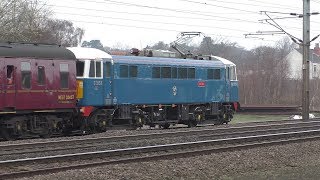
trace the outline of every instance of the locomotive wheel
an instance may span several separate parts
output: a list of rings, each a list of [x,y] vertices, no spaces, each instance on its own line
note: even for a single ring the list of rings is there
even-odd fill
[[[103,110],[97,110],[89,119],[89,121],[88,121],[91,133],[101,132],[105,132],[107,129],[108,120],[106,119],[106,115],[105,115]]]
[[[144,121],[142,117],[138,115],[136,117],[135,115],[134,122],[134,126],[139,128],[143,127]]]
[[[98,127],[97,128],[98,132],[106,132],[107,128],[107,121],[105,120],[101,120],[99,121],[98,122]]]
[[[231,115],[226,113],[226,111],[223,116],[224,123],[228,124],[231,120]]]
[[[195,127],[198,123],[199,122],[201,121],[201,115],[200,114],[196,115],[197,114],[193,114],[190,116],[189,117],[188,123],[187,121],[188,128]]]

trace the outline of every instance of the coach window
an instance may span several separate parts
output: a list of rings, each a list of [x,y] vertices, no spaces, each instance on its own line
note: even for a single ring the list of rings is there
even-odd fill
[[[160,67],[153,67],[152,70],[152,78],[160,78]]]
[[[188,75],[187,71],[188,72],[187,68],[178,68],[178,78],[181,79],[187,79],[187,73]]]
[[[7,84],[10,85],[14,83],[14,74],[13,76],[14,70],[14,66],[12,65],[8,65],[7,68]]]
[[[137,66],[129,66],[129,77],[133,77],[133,78],[137,77],[138,71],[138,70]]]
[[[128,65],[120,65],[120,77],[123,78],[127,78],[128,76]]]
[[[31,88],[31,66],[30,62],[21,62],[21,80],[22,80],[21,84],[22,88],[29,89]]]
[[[111,75],[111,63],[110,62],[106,62],[106,77],[110,77]]]
[[[161,78],[171,78],[171,68],[169,67],[161,67]]]
[[[188,68],[188,79],[195,79],[195,68]]]
[[[69,81],[69,73],[68,64],[60,64],[60,87],[63,88],[68,88],[69,86],[68,87]]]
[[[172,73],[171,77],[173,78],[177,78],[177,68],[175,67],[170,68],[172,69]]]
[[[44,85],[45,83],[45,70],[44,66],[38,66],[38,74],[37,81],[38,85]]]

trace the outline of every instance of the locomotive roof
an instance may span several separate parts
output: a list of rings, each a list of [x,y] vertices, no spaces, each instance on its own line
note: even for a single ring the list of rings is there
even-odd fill
[[[95,48],[79,47],[68,47],[68,49],[74,53],[77,59],[106,59],[104,58],[110,59],[112,58],[109,54],[101,50]]]
[[[203,60],[185,59],[169,58],[151,57],[131,56],[113,56],[113,59],[115,63],[125,63],[132,64],[130,63],[143,64],[164,65],[175,65],[179,66],[180,65],[187,66],[208,67],[213,67],[211,66],[218,67],[223,67],[226,65],[236,65],[230,61],[223,58],[218,57],[214,56],[216,60]]]
[[[0,43],[0,57],[29,57],[34,58],[55,59],[74,60],[76,59],[73,53],[67,49],[63,47],[56,45],[35,44],[8,43]]]

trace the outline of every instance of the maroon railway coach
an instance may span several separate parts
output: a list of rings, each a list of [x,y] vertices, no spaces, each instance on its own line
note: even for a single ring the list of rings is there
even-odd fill
[[[2,136],[6,139],[34,136],[49,136],[53,134],[61,134],[78,125],[72,120],[76,110],[76,59],[73,53],[65,48],[54,45],[26,44],[6,43],[1,43],[0,48],[0,129]]]

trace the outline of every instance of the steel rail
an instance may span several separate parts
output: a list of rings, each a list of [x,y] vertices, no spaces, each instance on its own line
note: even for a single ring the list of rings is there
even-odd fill
[[[215,136],[217,137],[226,136],[232,136],[250,134],[254,134],[272,132],[280,132],[293,130],[306,129],[313,129],[320,128],[320,121],[309,121],[307,122],[294,123],[276,124],[267,125],[249,126],[234,127],[226,128],[208,129],[185,131],[181,131],[161,133],[143,134],[133,135],[91,138],[71,140],[51,141],[46,142],[30,143],[15,144],[5,145],[0,145],[0,156],[9,155],[14,155],[28,153],[32,153],[47,152],[61,150],[69,150],[81,148],[87,148],[99,146],[109,144],[107,143],[120,142],[133,141],[150,139],[169,138],[174,138],[184,136],[197,136],[203,138]]]
[[[212,140],[192,142],[161,145],[141,147],[92,152],[71,154],[34,158],[19,159],[15,160],[0,161],[0,166],[18,165],[40,163],[63,161],[79,160],[97,158],[129,156],[129,158],[124,158],[114,159],[90,163],[86,163],[75,165],[50,168],[39,169],[27,171],[15,172],[0,174],[0,179],[7,178],[14,178],[34,175],[39,174],[44,174],[73,169],[77,169],[117,163],[125,163],[141,161],[161,159],[171,157],[175,158],[190,155],[196,155],[217,152],[235,150],[243,148],[251,148],[266,145],[282,144],[287,143],[298,142],[308,140],[320,139],[320,130],[311,130],[309,131],[304,131],[285,133],[280,133],[263,135],[231,138]],[[131,157],[134,155],[146,153],[151,153],[154,152],[164,152],[164,154],[149,155],[136,157]],[[176,151],[181,150],[177,152],[167,152],[170,151]]]

